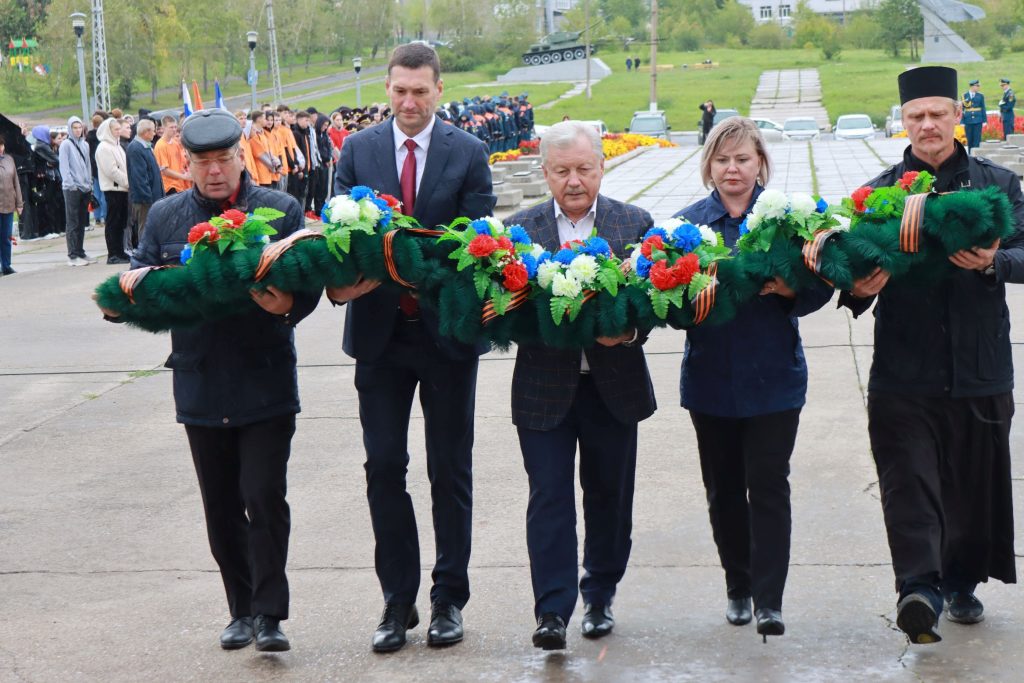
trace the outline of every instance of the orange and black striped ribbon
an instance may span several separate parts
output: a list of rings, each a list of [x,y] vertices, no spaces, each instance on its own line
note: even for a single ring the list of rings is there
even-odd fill
[[[908,196],[905,201],[899,235],[900,239],[900,250],[905,253],[915,253],[919,252],[923,223],[925,202],[929,195],[925,193]]]
[[[822,258],[824,249],[829,240],[841,231],[833,229],[821,230],[816,232],[813,239],[804,243],[802,250],[805,265],[830,286],[834,286],[833,283],[821,275],[821,269],[823,262]]]
[[[401,231],[416,235],[431,237],[437,237],[444,234],[443,230],[419,228],[394,229],[384,234],[382,242],[384,262],[390,278],[395,282],[403,286],[412,289],[416,289],[415,285],[401,278],[396,264],[394,260],[393,243],[395,236]]]
[[[174,268],[181,266],[165,265],[160,266],[149,266],[122,272],[119,277],[119,284],[120,288],[132,304],[135,304],[134,294],[135,290],[141,281],[152,271]]]
[[[268,275],[273,264],[287,251],[298,242],[307,239],[323,239],[324,237],[321,233],[310,230],[306,228],[302,228],[287,237],[265,246],[261,254],[254,276],[254,282],[260,282]]]
[[[510,303],[506,309],[506,312],[514,310],[524,304],[528,299],[530,291],[530,287],[529,285],[514,293]],[[486,325],[500,315],[495,310],[493,300],[488,300],[485,304],[482,311],[482,324]]]
[[[694,300],[695,313],[694,314],[694,324],[699,324],[707,318],[714,306],[717,290],[717,262],[712,262],[704,272],[711,277],[711,282],[703,289],[698,293]]]

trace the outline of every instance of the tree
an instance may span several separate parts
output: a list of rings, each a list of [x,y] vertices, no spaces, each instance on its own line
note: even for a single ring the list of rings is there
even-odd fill
[[[898,56],[901,44],[908,43],[911,61],[918,59],[918,44],[923,38],[923,20],[917,0],[882,0],[878,6],[875,17],[880,29],[883,47],[894,56]]]

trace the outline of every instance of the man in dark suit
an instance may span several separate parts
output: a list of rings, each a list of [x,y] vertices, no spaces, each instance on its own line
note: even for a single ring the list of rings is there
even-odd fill
[[[534,346],[519,346],[512,385],[512,413],[531,487],[527,515],[527,537],[538,627],[533,636],[534,646],[547,650],[565,649],[567,625],[576,603],[578,571],[574,483],[575,455],[578,442],[585,514],[584,575],[578,586],[586,604],[581,633],[591,639],[609,634],[614,626],[611,605],[617,586],[625,571],[631,546],[631,523],[638,422],[653,414],[656,404],[642,348],[646,333],[633,329],[618,337],[603,337],[582,352]],[[522,225],[536,242],[552,252],[565,242],[597,235],[607,240],[614,254],[625,255],[626,245],[639,242],[653,219],[642,209],[599,195],[604,163],[601,141],[595,130],[574,120],[553,125],[542,139],[540,150],[544,173],[554,199],[511,216],[505,223]]]
[[[418,384],[425,425],[427,462],[432,495],[436,553],[431,594],[432,612],[427,643],[445,646],[463,640],[462,610],[469,597],[468,567],[471,533],[473,428],[478,357],[488,346],[467,346],[440,337],[436,318],[420,308],[414,297],[376,289],[378,282],[364,281],[349,287],[328,289],[328,298],[337,303],[347,303],[343,350],[356,359],[355,385],[358,392],[366,460],[367,494],[376,542],[375,565],[387,605],[372,641],[374,652],[391,652],[404,646],[407,629],[419,623],[415,604],[420,578],[419,543],[411,499],[406,490],[407,436],[411,405]],[[335,194],[347,194],[353,186],[364,185],[402,199],[404,212],[428,228],[447,223],[462,215],[477,218],[490,215],[495,204],[485,145],[458,128],[441,124],[434,115],[443,90],[437,54],[428,45],[411,44],[397,47],[390,59],[386,84],[394,116],[346,139],[337,167]]]

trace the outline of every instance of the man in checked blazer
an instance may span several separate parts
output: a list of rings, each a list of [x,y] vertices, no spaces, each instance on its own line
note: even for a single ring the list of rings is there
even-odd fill
[[[566,648],[566,626],[576,605],[578,576],[574,474],[577,443],[580,451],[580,477],[584,495],[585,536],[582,580],[578,584],[586,604],[581,633],[594,639],[609,634],[614,626],[611,604],[629,558],[638,422],[652,415],[657,405],[641,344],[647,339],[644,330],[631,330],[621,336],[600,338],[583,352],[534,346],[519,346],[512,385],[512,417],[517,429],[530,487],[527,515],[527,537],[538,627],[533,635],[534,646],[547,650]],[[638,243],[653,221],[645,210],[599,195],[604,163],[601,141],[594,129],[574,120],[553,125],[541,140],[541,164],[554,199],[511,216],[506,225],[522,224],[536,243],[553,252],[564,242],[598,235],[608,241],[614,254],[625,255],[627,244]]]

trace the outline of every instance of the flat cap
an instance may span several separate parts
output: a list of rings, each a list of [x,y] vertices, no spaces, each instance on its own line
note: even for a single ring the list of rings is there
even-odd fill
[[[910,69],[899,74],[898,80],[900,99],[901,104],[905,104],[909,101],[927,97],[946,97],[954,100],[958,99],[957,88],[957,71],[949,67],[939,66],[925,66]]]
[[[181,129],[181,143],[188,151],[197,153],[225,149],[229,148],[238,143],[242,133],[241,126],[233,115],[223,109],[204,109],[192,113],[185,121]]]
[[[980,84],[980,80],[978,79],[974,79],[969,82],[969,86],[981,85]]]
[[[1006,78],[1001,78],[1000,81],[1001,84],[1009,84],[1011,83],[1010,79]]]

